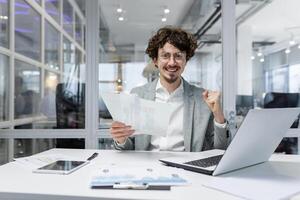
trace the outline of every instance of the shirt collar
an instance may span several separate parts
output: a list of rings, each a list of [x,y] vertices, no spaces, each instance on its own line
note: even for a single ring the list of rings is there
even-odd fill
[[[170,94],[169,93],[165,87],[161,85],[160,78],[159,79],[157,82],[156,88],[156,92],[163,92],[168,94],[171,96],[173,96],[182,95],[184,90],[183,87],[183,79],[181,76],[181,82],[179,86],[180,87],[178,87]]]

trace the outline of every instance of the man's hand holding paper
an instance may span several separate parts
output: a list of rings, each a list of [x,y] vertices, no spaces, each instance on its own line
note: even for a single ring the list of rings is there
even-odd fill
[[[171,114],[173,111],[173,106],[169,104],[156,102],[148,100],[142,99],[135,95],[121,94],[103,93],[102,97],[114,120],[111,131],[112,135],[118,138],[127,137],[131,135],[144,134],[154,135],[159,136],[163,136],[166,134]]]
[[[110,129],[113,138],[117,141],[118,141],[118,143],[122,144],[127,140],[125,139],[133,134],[136,131],[132,129],[132,127],[125,124],[121,122],[115,121],[114,121],[111,126],[111,131]]]

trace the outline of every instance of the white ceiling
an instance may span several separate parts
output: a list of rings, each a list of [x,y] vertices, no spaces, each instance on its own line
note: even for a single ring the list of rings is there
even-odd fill
[[[128,45],[134,48],[134,51],[144,51],[150,36],[160,27],[167,25],[174,25],[192,28],[194,33],[203,22],[206,17],[202,15],[207,14],[207,6],[203,6],[200,11],[195,12],[191,12],[195,3],[199,2],[200,0],[114,0],[100,0],[101,14],[106,23],[110,33],[110,41],[116,46]],[[237,18],[243,15],[250,8],[255,8],[255,6],[262,6],[259,10],[246,17],[244,22],[239,25],[251,26],[253,41],[269,41],[278,43],[290,39],[291,35],[294,35],[296,40],[300,41],[300,0],[239,0],[236,9],[236,14]],[[207,33],[210,34],[219,34],[221,25],[220,19]],[[123,22],[118,21],[118,14],[116,10],[120,5],[125,11],[124,15],[125,19]],[[167,22],[160,22],[163,15],[163,10],[166,5],[171,11],[167,16]],[[195,19],[195,14],[201,20],[191,22],[196,24],[186,25],[187,19],[191,18]],[[211,4],[212,0],[201,0],[205,4]]]
[[[121,45],[134,44],[136,48],[140,48],[144,49],[150,37],[158,28],[167,24],[170,25],[178,25],[183,18],[190,7],[194,0],[125,0],[100,0],[101,10],[110,31],[111,35],[110,35],[115,45]],[[119,15],[116,10],[120,6],[125,11],[123,15],[125,19],[124,21],[118,21],[118,17]],[[167,22],[162,22],[161,19],[164,14],[163,10],[166,5],[170,9],[170,13],[167,15]]]
[[[291,33],[298,37],[300,36],[300,14],[299,10],[300,6],[300,0],[274,0],[270,2],[272,3],[267,3],[265,7],[247,20],[244,24],[252,27],[252,29],[254,40],[270,40],[274,41],[279,42],[286,39],[290,37]]]

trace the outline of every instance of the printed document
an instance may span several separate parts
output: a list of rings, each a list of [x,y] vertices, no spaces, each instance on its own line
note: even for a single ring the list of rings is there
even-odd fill
[[[113,185],[117,183],[121,184],[123,183],[137,185],[141,185],[145,184],[152,185],[168,185],[172,186],[177,185],[187,185],[187,181],[182,177],[178,174],[178,170],[172,170],[156,166],[149,166],[145,167],[139,166],[126,166],[128,167],[120,166],[112,166],[106,165],[108,166],[101,166],[101,168],[96,171],[92,171],[91,178],[90,187],[108,186]]]
[[[174,110],[175,109],[173,105],[167,103],[163,103],[142,99],[137,96],[133,94],[124,94],[106,93],[102,93],[102,97],[108,109],[112,116],[115,121],[119,121],[131,126],[135,131],[134,135],[140,134],[144,134],[160,136],[165,136],[171,115]]]

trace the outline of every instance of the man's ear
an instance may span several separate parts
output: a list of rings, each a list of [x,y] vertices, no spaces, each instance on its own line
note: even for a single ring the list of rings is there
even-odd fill
[[[158,69],[157,62],[157,58],[153,58],[153,62],[156,68],[157,67]]]

